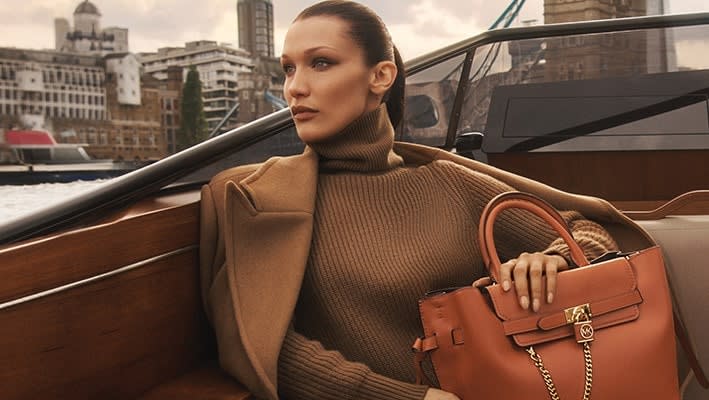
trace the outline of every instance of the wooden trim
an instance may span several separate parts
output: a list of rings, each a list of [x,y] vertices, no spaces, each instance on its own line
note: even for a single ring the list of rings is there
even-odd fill
[[[626,211],[625,214],[629,217],[635,220],[655,220],[662,219],[670,215],[686,215],[709,214],[709,190],[698,190],[683,194],[675,198],[655,209],[650,211]]]
[[[99,275],[94,276],[45,291],[37,293],[0,304],[0,310],[4,310],[37,300],[43,298],[60,293],[83,286],[124,273],[143,267],[170,257],[179,255],[188,251],[197,249],[197,246],[189,246],[187,247],[153,257],[149,259],[125,266],[119,268]]]
[[[53,236],[19,244],[0,250],[0,275],[4,277],[0,283],[0,303],[78,281],[162,254],[192,245],[197,245],[199,241],[199,209],[198,202],[184,205],[123,218],[107,223],[58,234]]]

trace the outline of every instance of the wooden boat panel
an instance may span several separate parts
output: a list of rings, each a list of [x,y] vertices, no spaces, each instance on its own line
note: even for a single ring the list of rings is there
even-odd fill
[[[199,220],[198,191],[148,198],[104,218],[99,224],[13,245],[0,250],[0,272],[4,278],[0,283],[0,330],[0,381],[13,383],[0,386],[0,399],[79,398],[134,399],[145,392],[216,359],[216,352],[212,334],[203,311],[200,292],[198,262]],[[202,370],[201,375],[188,374],[180,381],[183,388],[197,388],[204,379],[226,379],[223,388],[235,383],[215,373],[209,378]],[[80,286],[56,292],[51,290],[128,266],[134,269]],[[45,297],[7,306],[8,302],[26,298],[50,290]],[[236,389],[232,394],[244,392]]]
[[[709,178],[706,173],[706,167],[709,150],[684,150],[678,151],[568,152],[551,153],[537,152],[524,153],[520,152],[510,153],[488,154],[489,163],[499,168],[531,178],[568,192],[591,195],[613,201],[667,201],[686,192],[701,189],[709,189]]]
[[[20,244],[0,250],[0,257],[3,261],[0,270],[3,279],[0,283],[0,302],[5,302],[23,296],[50,289],[106,272],[164,253],[190,245],[197,245],[199,234],[198,220],[199,210],[197,202],[154,212],[150,212],[87,228],[71,231],[28,243],[27,245]]]
[[[104,280],[0,311],[0,348],[4,349],[0,356],[0,381],[13,383],[0,386],[0,399],[39,398],[98,398],[115,399],[134,398],[159,383],[189,370],[214,354],[211,336],[201,305],[197,264],[198,252],[196,248],[189,251]]]

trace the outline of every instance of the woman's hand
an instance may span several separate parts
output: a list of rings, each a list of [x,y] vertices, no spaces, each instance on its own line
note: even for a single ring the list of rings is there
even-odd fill
[[[459,397],[454,394],[437,389],[433,388],[429,388],[425,395],[424,400],[460,400]]]
[[[542,299],[550,304],[554,299],[557,281],[557,272],[568,269],[568,263],[564,258],[558,255],[548,255],[541,253],[523,253],[516,259],[512,259],[501,265],[500,281],[504,291],[509,291],[511,287],[511,278],[514,277],[514,283],[520,306],[526,310],[531,306],[533,311],[537,312],[540,308]],[[546,274],[546,293],[542,294],[542,276]]]

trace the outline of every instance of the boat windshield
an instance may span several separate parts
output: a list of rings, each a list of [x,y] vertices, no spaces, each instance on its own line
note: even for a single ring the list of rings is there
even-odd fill
[[[709,149],[709,82],[709,49],[704,39],[709,35],[709,25],[587,34],[496,42],[473,49],[469,69],[459,89],[460,77],[465,59],[462,55],[412,76],[408,79],[409,109],[404,136],[418,142],[436,145],[444,145],[449,124],[454,124],[455,133],[480,132],[485,135],[484,150],[488,153],[518,151],[622,150]],[[460,91],[460,116],[447,122],[453,112],[456,90]]]

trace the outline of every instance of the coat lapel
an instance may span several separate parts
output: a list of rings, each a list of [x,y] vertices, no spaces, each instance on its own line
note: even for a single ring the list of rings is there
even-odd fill
[[[307,149],[302,155],[284,158],[271,159],[255,172],[240,182],[231,182],[227,184],[225,223],[226,259],[229,285],[232,296],[237,329],[246,354],[258,377],[263,384],[263,396],[276,400],[277,364],[279,351],[294,311],[310,249],[317,178],[317,154]]]

